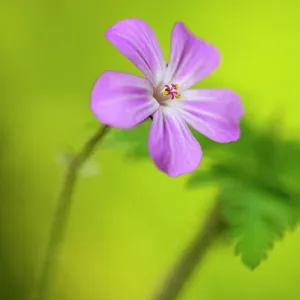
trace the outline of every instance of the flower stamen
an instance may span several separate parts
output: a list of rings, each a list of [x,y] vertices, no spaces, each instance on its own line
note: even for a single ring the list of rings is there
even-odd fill
[[[181,93],[177,91],[179,89],[179,85],[177,84],[171,84],[171,86],[169,85],[165,85],[165,88],[161,94],[166,97],[167,96],[171,96],[171,100],[175,99],[174,98],[178,99],[181,98]]]
[[[181,93],[179,92],[174,96],[178,99],[182,98],[181,97]]]

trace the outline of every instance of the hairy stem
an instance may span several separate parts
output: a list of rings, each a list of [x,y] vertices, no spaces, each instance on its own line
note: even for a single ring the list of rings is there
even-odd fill
[[[177,299],[183,288],[185,284],[188,280],[197,266],[201,263],[208,250],[211,245],[222,232],[223,228],[223,224],[220,218],[219,206],[217,204],[211,212],[207,219],[205,224],[199,230],[195,237],[182,255],[174,266],[162,287],[154,298],[156,300],[172,300]]]
[[[47,246],[45,255],[45,259],[42,265],[40,276],[38,282],[37,288],[33,297],[34,300],[46,300],[50,289],[52,275],[54,271],[60,251],[60,247],[63,241],[72,202],[72,197],[78,176],[78,172],[84,163],[92,154],[96,147],[105,135],[109,127],[104,124],[84,145],[82,149],[72,159],[68,167],[62,187],[62,188],[57,200],[57,206],[51,228],[48,245]]]

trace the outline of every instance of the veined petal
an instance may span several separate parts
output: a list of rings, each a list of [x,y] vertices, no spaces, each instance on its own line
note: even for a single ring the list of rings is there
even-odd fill
[[[148,144],[150,156],[158,168],[172,177],[180,176],[180,175],[194,171],[200,163],[202,156],[202,151],[199,144],[190,131],[183,119],[176,115],[164,112],[163,108],[156,111],[154,115],[150,131]]]
[[[224,89],[192,89],[184,92],[184,99],[177,101],[177,107],[180,111],[182,118],[200,133],[217,142],[223,143],[235,141],[240,138],[240,119],[244,114],[243,107],[239,95],[232,91]]]
[[[158,109],[159,105],[152,95],[153,93],[153,88],[147,79],[133,75],[114,71],[106,71],[97,80],[93,88],[91,96],[91,109],[99,120],[103,123],[113,127],[123,128],[124,129],[133,127],[146,119]]]
[[[182,89],[187,89],[193,85],[206,77],[216,69],[220,62],[220,55],[217,49],[213,46],[191,34],[183,23],[176,23],[172,31],[171,52],[166,74],[165,79],[166,82],[176,83],[180,85]]]
[[[155,34],[147,23],[139,19],[127,19],[118,22],[109,29],[107,30],[106,35],[107,39],[125,56],[143,73],[152,84],[153,86],[157,86],[162,80],[165,73],[166,65],[161,48]]]

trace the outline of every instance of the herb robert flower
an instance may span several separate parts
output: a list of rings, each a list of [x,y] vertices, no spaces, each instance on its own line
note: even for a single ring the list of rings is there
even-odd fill
[[[167,66],[155,34],[147,23],[139,19],[126,19],[118,22],[106,31],[106,38],[144,74],[145,78],[125,73],[114,71],[105,71],[98,79],[93,88],[91,96],[91,108],[96,117],[103,123],[113,127],[128,129],[136,126],[148,118],[153,118],[148,141],[149,153],[157,168],[173,177],[194,171],[198,166],[202,158],[202,152],[201,147],[188,128],[187,123],[202,134],[214,141],[224,143],[235,141],[240,138],[240,129],[239,122],[244,113],[243,108],[239,95],[228,89],[189,89],[195,84],[206,77],[218,67],[220,60],[220,54],[215,47],[193,35],[183,23],[176,23],[172,31],[171,52]]]

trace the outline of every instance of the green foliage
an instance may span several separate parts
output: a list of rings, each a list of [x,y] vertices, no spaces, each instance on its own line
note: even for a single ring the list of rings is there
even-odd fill
[[[138,126],[134,128],[127,130],[122,130],[114,128],[109,134],[105,140],[104,145],[110,148],[119,148],[120,150],[124,150],[125,154],[124,154],[126,158],[139,159],[149,158],[148,149],[148,135],[151,124],[150,120],[142,123]]]
[[[105,139],[104,146],[115,149],[118,148],[124,152],[125,157],[137,160],[142,159],[149,159],[148,146],[148,138],[149,132],[151,125],[151,120],[149,119],[142,123],[136,127],[128,130],[122,130],[114,128]],[[196,138],[201,144],[202,148],[208,150],[211,148],[215,147],[215,143],[200,134],[192,128],[190,128],[193,134]],[[95,127],[92,122],[88,127]]]
[[[209,170],[204,172],[200,169],[191,176],[187,184],[190,189],[200,187],[204,184],[211,184],[218,182],[220,186],[220,199],[223,217],[228,226],[228,233],[237,240],[235,251],[237,255],[240,255],[244,264],[252,269],[258,266],[261,261],[266,258],[268,251],[272,248],[275,241],[283,236],[286,229],[291,228],[296,224],[299,218],[300,202],[299,170],[300,166],[300,143],[296,141],[285,141],[281,136],[279,122],[272,122],[264,129],[258,129],[242,123],[242,138],[237,142],[219,146],[209,153],[212,162]]]
[[[299,183],[300,155],[300,141],[287,141],[282,138],[280,122],[273,120],[264,128],[257,128],[246,123],[241,123],[242,135],[237,142],[225,144],[219,144],[211,141],[191,128],[192,132],[203,148],[204,156],[209,158],[210,165],[207,170],[200,168],[191,175],[187,183],[188,188],[197,188],[218,183],[220,190],[219,197],[222,215],[227,225],[227,234],[237,240],[235,250],[236,254],[241,256],[243,263],[252,269],[258,266],[262,260],[266,258],[268,252],[273,246],[275,241],[281,238],[287,229],[291,228],[298,222],[300,209],[300,188]],[[106,139],[105,146],[125,150],[125,158],[140,159],[149,158],[147,142],[151,121],[149,120],[130,130],[122,130],[114,129]]]
[[[228,233],[233,237],[237,239],[237,243],[235,249],[235,253],[241,256],[243,263],[250,268],[253,269],[258,266],[261,261],[267,257],[267,251],[272,249],[275,241],[283,237],[285,230],[295,223],[298,213],[287,197],[281,197],[275,194],[273,195],[267,191],[259,188],[255,185],[243,185],[241,182],[231,181],[225,184],[221,187],[220,200],[221,207],[224,219],[228,226]]]

